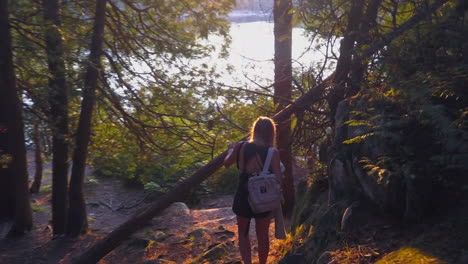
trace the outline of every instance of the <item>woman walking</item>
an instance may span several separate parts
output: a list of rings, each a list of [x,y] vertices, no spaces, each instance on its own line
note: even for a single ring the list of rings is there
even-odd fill
[[[276,129],[274,121],[266,117],[259,117],[253,124],[250,133],[250,137],[247,142],[235,143],[229,143],[229,153],[224,160],[224,164],[227,168],[236,162],[240,173],[239,184],[234,199],[232,208],[237,217],[237,221],[240,253],[244,264],[251,264],[251,246],[249,236],[249,230],[251,217],[255,219],[256,234],[258,242],[258,246],[259,264],[266,264],[269,251],[269,228],[271,220],[273,216],[273,212],[266,212],[257,214],[253,213],[248,201],[248,191],[247,187],[248,179],[251,175],[261,172],[263,167],[264,162],[270,147],[275,147]],[[281,182],[282,174],[280,164],[280,159],[278,150],[274,149],[269,170],[278,177],[278,181]]]

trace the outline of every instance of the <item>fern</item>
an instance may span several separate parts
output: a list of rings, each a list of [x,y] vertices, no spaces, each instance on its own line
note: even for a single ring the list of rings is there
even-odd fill
[[[346,125],[351,126],[365,126],[372,127],[373,125],[370,121],[366,120],[349,120],[345,122]]]
[[[360,136],[355,137],[351,139],[343,141],[344,144],[352,144],[361,143],[368,138],[375,135],[374,134],[372,131],[372,133],[368,133]]]
[[[382,184],[383,182],[388,183],[388,179],[391,174],[389,170],[385,168],[384,167],[386,162],[388,162],[388,158],[386,157],[380,157],[376,163],[373,163],[373,162],[370,158],[364,157],[358,162],[365,165],[363,165],[363,168],[367,170],[368,175],[373,177],[377,176],[377,182],[378,184]]]

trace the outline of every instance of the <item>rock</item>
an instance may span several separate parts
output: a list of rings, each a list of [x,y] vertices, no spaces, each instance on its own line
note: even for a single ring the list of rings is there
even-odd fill
[[[286,256],[278,262],[280,263],[278,264],[305,264],[305,256],[302,254],[291,254]]]
[[[89,206],[93,208],[99,207],[100,205],[100,204],[95,202],[91,202],[87,204]]]
[[[215,232],[215,235],[219,236],[220,238],[222,237],[227,238],[231,238],[235,236],[235,233],[231,231],[227,230],[223,230],[225,231],[221,231]]]
[[[128,241],[127,245],[131,247],[142,248],[146,248],[148,245],[150,241],[151,240],[135,237],[133,238],[132,238]]]
[[[171,215],[179,215],[177,216],[184,215],[188,215],[190,214],[190,210],[186,204],[182,202],[176,202],[172,204],[162,212],[163,217],[164,216]]]
[[[368,200],[382,208],[392,208],[400,206],[402,204],[400,200],[395,200],[393,195],[401,191],[402,187],[397,184],[379,184],[376,176],[368,176],[368,169],[363,168],[362,159],[366,157],[373,161],[377,161],[383,154],[399,153],[399,146],[393,145],[390,141],[386,141],[379,137],[368,137],[359,143],[345,144],[342,142],[372,132],[370,128],[366,126],[350,126],[346,122],[353,119],[359,119],[359,117],[354,116],[353,112],[366,112],[370,105],[365,99],[355,98],[350,98],[339,102],[335,117],[335,135],[333,139],[333,151],[330,153],[329,166],[330,193],[331,203],[342,200],[354,200],[364,198]],[[376,111],[375,115],[382,114],[385,109],[383,106]]]
[[[356,177],[354,177],[354,168],[352,163],[343,153],[344,151],[333,154],[329,164],[329,168],[330,172],[329,177],[329,186],[330,190],[329,204],[335,203],[342,200],[351,198],[359,196],[360,192],[360,188],[356,186],[360,186],[360,183]]]
[[[196,229],[190,232],[187,236],[187,238],[189,238],[193,237],[195,239],[199,239],[205,236],[205,234],[207,234],[209,233],[207,229],[201,228],[197,228],[199,229]]]
[[[204,259],[209,260],[213,260],[220,259],[222,255],[223,255],[227,252],[225,246],[224,248],[224,244],[221,244],[217,246],[204,253],[203,258]]]
[[[226,243],[222,243],[220,244],[216,243],[212,245],[211,245],[208,250],[204,252],[201,256],[194,261],[193,264],[198,263],[203,263],[203,261],[208,261],[212,262],[213,261],[222,259],[223,256],[229,253],[229,247]]]
[[[5,220],[1,220],[0,223],[0,240],[4,238],[8,233],[14,224],[14,221],[7,219]]]
[[[169,237],[174,236],[173,234],[168,234],[161,231],[156,231],[153,235],[154,240],[158,242],[161,242],[165,240]]]
[[[185,203],[181,202],[176,202],[174,203],[170,206],[168,207],[171,208],[174,210],[189,210],[188,206]]]

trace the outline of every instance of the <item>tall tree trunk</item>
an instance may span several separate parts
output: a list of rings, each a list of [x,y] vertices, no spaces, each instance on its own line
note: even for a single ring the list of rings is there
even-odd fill
[[[99,71],[101,68],[101,59],[105,17],[106,0],[98,0],[96,3],[96,8],[94,26],[90,50],[89,60],[86,73],[80,117],[78,125],[76,140],[76,144],[74,152],[69,194],[69,206],[67,230],[67,235],[76,236],[87,231],[87,218],[85,201],[83,195],[83,186],[86,163],[88,145],[90,140],[92,115],[95,102],[95,93],[97,85]]]
[[[367,1],[367,5],[366,10],[361,19],[359,27],[361,29],[357,33],[356,42],[355,53],[361,52],[366,45],[370,44],[372,40],[371,37],[375,30],[377,23],[376,18],[377,20],[378,9],[380,8],[382,0],[374,0],[370,1]],[[349,88],[345,93],[345,98],[350,97],[356,95],[360,91],[361,87],[361,83],[363,78],[366,71],[366,67],[368,60],[357,56],[353,56],[351,63],[350,81]]]
[[[274,103],[276,107],[276,113],[285,108],[291,102],[292,80],[292,13],[291,15],[292,4],[292,0],[276,0],[273,7],[274,25],[274,47],[275,51],[274,56],[275,71],[274,80]],[[278,124],[277,133],[277,146],[279,150],[281,160],[285,166],[285,170],[284,174],[285,178],[283,184],[285,203],[283,207],[284,214],[288,217],[292,215],[295,199],[294,182],[292,168],[291,141],[291,119],[288,118]]]
[[[68,139],[69,135],[68,122],[68,93],[66,85],[64,54],[62,35],[60,31],[59,4],[59,0],[43,0],[42,4],[44,13],[46,49],[49,72],[49,85],[50,123],[53,135],[52,140],[52,154],[53,158],[52,165],[52,223],[54,235],[64,234],[66,226],[67,204],[67,185],[68,163]]]
[[[76,264],[89,264],[96,263],[107,254],[129,237],[129,235],[141,229],[151,219],[178,199],[185,193],[192,189],[219,169],[222,165],[227,152],[225,151],[201,168],[188,178],[180,183],[174,188],[159,199],[148,206],[140,213],[134,216],[125,222],[82,254],[73,259],[71,263]],[[272,117],[275,122],[279,123],[289,118],[292,114],[296,114],[301,112],[310,105],[316,103],[322,99],[322,95],[326,88],[332,86],[335,72],[315,87],[290,104]],[[394,39],[402,34],[427,16],[434,12],[448,0],[438,0],[433,4],[424,12],[417,14],[412,18],[406,22],[397,30],[386,35],[380,40],[374,43],[362,53],[361,57],[364,58],[370,56],[378,50],[382,48]]]
[[[0,219],[5,218],[13,218],[15,210],[15,202],[14,179],[10,165],[10,154],[7,150],[9,140],[8,122],[9,116],[13,112],[8,108],[8,100],[6,94],[6,90],[7,86],[3,84],[5,81],[4,73],[7,73],[2,69],[4,68],[3,59],[4,57],[0,49],[0,67],[2,68],[0,71],[0,76],[2,84],[0,84]],[[0,47],[3,51],[3,43],[0,43],[1,47]],[[0,28],[1,32],[5,29]]]
[[[4,186],[6,193],[6,197],[14,206],[14,224],[8,235],[20,235],[31,229],[32,225],[32,213],[29,199],[27,166],[24,133],[24,128],[22,116],[22,109],[17,89],[13,64],[12,52],[11,35],[9,25],[9,21],[8,0],[0,0],[0,41],[0,114],[0,125],[2,141],[0,143],[2,159],[9,156],[9,161],[2,162],[1,176]],[[7,207],[7,216],[11,216],[11,207]]]
[[[35,171],[34,180],[30,188],[30,193],[35,193],[39,192],[39,191],[41,184],[43,173],[43,165],[42,148],[39,129],[39,125],[37,121],[34,125],[33,132],[33,137],[32,139],[35,146],[34,153],[36,154],[34,155],[35,161]]]
[[[348,21],[346,30],[340,44],[340,53],[335,72],[334,83],[334,87],[333,91],[328,99],[330,110],[330,120],[334,123],[336,111],[339,102],[343,100],[345,96],[347,87],[346,87],[349,77],[349,73],[351,69],[352,57],[354,51],[354,47],[359,26],[364,7],[364,1],[360,0],[351,0],[351,7],[348,16]]]

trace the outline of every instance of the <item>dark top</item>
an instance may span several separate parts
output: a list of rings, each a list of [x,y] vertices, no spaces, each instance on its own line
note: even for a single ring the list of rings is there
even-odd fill
[[[247,188],[248,179],[251,175],[244,171],[240,171],[239,182],[237,190],[235,195],[233,204],[232,208],[235,214],[241,216],[248,218],[263,218],[269,216],[270,212],[266,212],[257,214],[253,213],[249,204],[248,199],[248,186]],[[258,153],[262,159],[258,161],[262,168],[268,152],[269,146],[261,146],[254,143],[246,142],[244,143],[244,153],[243,168],[245,168],[246,161],[248,161],[254,157]],[[242,149],[242,145],[241,145],[238,152],[237,159],[237,166],[239,169],[239,156]]]

